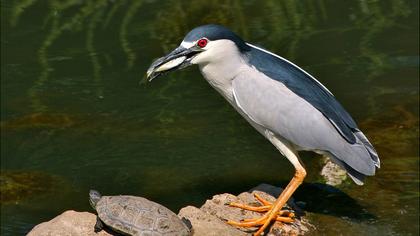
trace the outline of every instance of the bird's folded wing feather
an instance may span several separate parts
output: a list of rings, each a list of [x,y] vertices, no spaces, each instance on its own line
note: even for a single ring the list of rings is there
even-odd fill
[[[301,69],[284,59],[276,57],[255,48],[248,53],[248,59],[251,67],[236,76],[232,82],[232,90],[237,106],[253,121],[305,150],[315,150],[326,151],[334,156],[350,173],[356,171],[362,175],[374,175],[376,167],[380,165],[378,155],[373,147],[357,126],[352,118],[336,100],[332,94],[317,81]],[[364,179],[360,176],[359,180]]]
[[[353,119],[335,98],[323,85],[310,75],[294,64],[279,56],[260,48],[250,44],[247,44],[252,48],[247,54],[247,59],[250,65],[255,67],[259,71],[263,73],[272,79],[280,82],[296,94],[308,102],[323,114],[334,126],[337,130],[350,144],[357,142],[353,132],[358,130],[357,126]]]
[[[299,150],[318,150],[324,152],[331,153],[344,168],[349,172],[355,170],[354,175],[361,173],[359,180],[363,180],[363,175],[372,175],[375,171],[376,160],[371,155],[363,142],[358,139],[353,145],[347,141],[327,117],[304,99],[295,93],[282,83],[269,78],[264,74],[254,69],[250,69],[239,74],[232,80],[232,89],[234,101],[243,114],[251,121],[280,137],[287,140],[297,146]]]

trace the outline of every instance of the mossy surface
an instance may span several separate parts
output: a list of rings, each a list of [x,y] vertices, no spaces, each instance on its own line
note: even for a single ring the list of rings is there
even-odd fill
[[[35,171],[29,171],[25,172],[21,171],[2,171],[0,175],[0,188],[1,204],[16,204],[24,200],[34,197],[36,197],[49,192],[54,188],[58,188],[60,180],[57,176],[49,175],[41,172]]]

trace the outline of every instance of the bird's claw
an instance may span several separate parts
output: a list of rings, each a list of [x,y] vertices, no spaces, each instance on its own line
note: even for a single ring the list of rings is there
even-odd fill
[[[263,205],[261,206],[252,206],[244,204],[233,202],[227,203],[224,205],[229,205],[229,206],[238,208],[251,211],[258,212],[267,212],[271,210],[273,205],[272,204],[272,203],[266,200],[256,193],[254,193],[254,197]],[[291,211],[285,210],[280,210],[278,214],[279,216],[283,216],[292,218],[296,215]]]
[[[251,206],[243,204],[237,203],[232,202],[227,204],[227,205],[238,208],[251,211],[258,212],[266,212],[261,218],[257,219],[245,219],[240,222],[229,220],[225,223],[235,226],[240,227],[257,227],[263,225],[268,221],[274,221],[286,223],[293,223],[295,215],[293,212],[285,210],[279,210],[277,214],[271,214],[273,206],[270,202],[262,198],[262,197],[255,193],[254,195],[257,200],[263,205],[261,206]],[[257,235],[260,233],[261,229],[255,234]]]

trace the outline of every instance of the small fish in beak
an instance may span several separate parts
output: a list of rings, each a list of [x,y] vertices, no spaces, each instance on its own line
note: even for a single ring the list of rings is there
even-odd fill
[[[184,56],[181,56],[183,57],[176,58],[165,63],[154,69],[155,72],[161,72],[169,70],[176,67],[177,66],[183,63],[186,58],[188,57]],[[154,71],[152,71],[149,69],[147,73],[149,77],[149,75]]]
[[[149,80],[149,82],[155,78],[167,72],[179,69],[182,69],[192,64],[190,62],[193,56],[201,51],[194,48],[190,48],[178,47],[173,51],[166,56],[162,57],[158,59],[154,62],[152,64],[147,71],[147,77]]]

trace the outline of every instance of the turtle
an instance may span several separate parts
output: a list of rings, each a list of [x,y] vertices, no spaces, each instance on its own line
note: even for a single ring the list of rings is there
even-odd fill
[[[102,196],[97,190],[90,190],[89,195],[89,199],[91,206],[97,211],[97,221],[95,225],[95,232],[101,231],[105,225],[112,229],[112,230],[124,235],[143,236],[184,236],[191,235],[191,228],[186,219],[184,217],[182,220],[173,212],[167,208],[159,204],[142,197],[125,195],[113,196]]]

